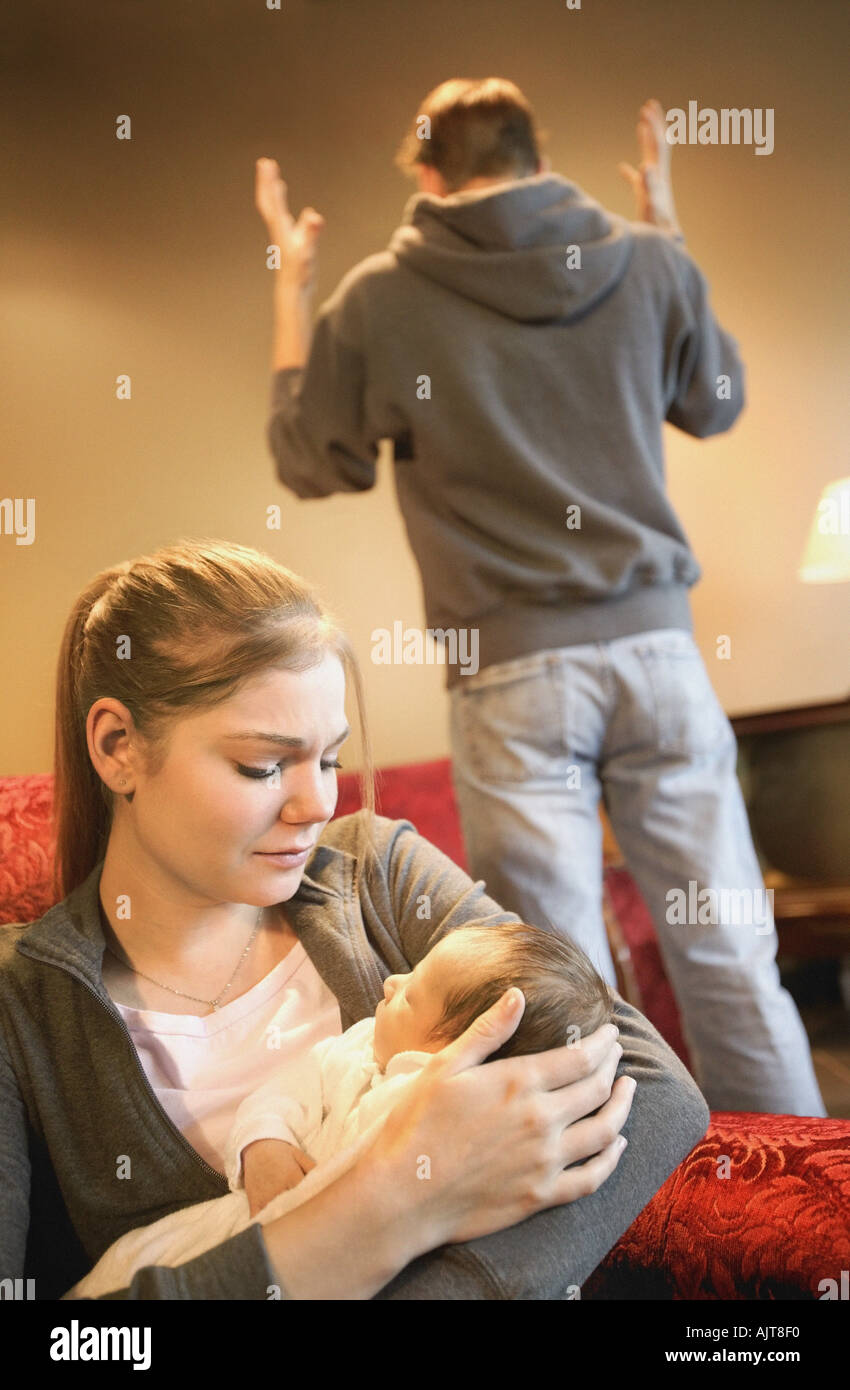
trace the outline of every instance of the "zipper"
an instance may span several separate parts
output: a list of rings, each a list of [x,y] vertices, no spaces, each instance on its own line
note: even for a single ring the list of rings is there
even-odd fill
[[[230,1190],[225,1178],[198,1153],[173,1122],[159,1102],[141,1063],[130,1033],[124,1020],[114,1007],[107,1004],[92,986],[74,971],[68,971],[80,981],[122,1030],[127,1040],[132,1056],[145,1088],[156,1109],[177,1138],[182,1146],[195,1162],[218,1181],[220,1186],[223,1182],[225,1192]]]

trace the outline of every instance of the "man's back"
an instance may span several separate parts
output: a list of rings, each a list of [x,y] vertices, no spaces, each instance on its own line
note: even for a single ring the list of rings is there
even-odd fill
[[[320,215],[308,208],[294,224],[276,165],[261,165],[258,199],[272,242],[286,242],[286,267],[276,289],[273,406],[269,437],[282,481],[304,497],[373,486],[378,438],[395,439],[398,496],[421,571],[429,626],[445,633],[453,781],[470,872],[503,907],[578,941],[611,984],[616,976],[602,911],[601,801],[653,920],[687,1034],[694,1073],[713,1108],[824,1114],[802,1022],[776,968],[777,935],[771,918],[749,932],[728,911],[711,924],[670,915],[670,899],[702,889],[763,897],[764,887],[736,774],[736,741],[691,633],[689,590],[700,570],[664,491],[663,421],[701,437],[727,429],[743,409],[743,371],[735,343],[712,318],[705,280],[680,243],[661,102],[645,102],[638,125],[641,169],[621,165],[636,193],[638,223],[611,216],[561,177],[546,173],[533,113],[521,91],[504,79],[450,80],[424,98],[399,155],[400,166],[416,175],[423,196],[412,199],[387,251],[356,266],[321,310],[309,359],[292,287],[309,285]]]
[[[621,636],[652,628],[690,626],[687,591],[701,573],[665,493],[662,434],[665,419],[700,437],[729,428],[743,406],[743,371],[734,341],[718,327],[708,307],[706,281],[682,248],[662,232],[609,214],[561,176],[544,174],[473,193],[411,198],[388,250],[355,266],[321,309],[300,395],[300,372],[278,372],[269,435],[281,478],[303,497],[374,483],[375,441],[388,434],[395,440],[397,489],[409,536],[422,573],[429,626],[442,629],[479,628],[482,666],[546,647]]]

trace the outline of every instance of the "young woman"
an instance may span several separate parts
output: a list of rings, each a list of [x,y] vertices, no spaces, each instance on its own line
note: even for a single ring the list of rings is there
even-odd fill
[[[511,918],[409,824],[374,816],[361,680],[349,644],[306,584],[270,558],[238,545],[193,541],[101,572],[80,596],[66,626],[58,668],[55,783],[57,905],[34,925],[3,927],[0,942],[0,1278],[34,1277],[36,1298],[60,1297],[123,1232],[227,1191],[222,1150],[235,1109],[281,1060],[373,1013],[388,975],[410,970],[442,934],[469,920]],[[423,1070],[358,1165],[316,1197],[268,1226],[250,1228],[179,1268],[145,1268],[117,1296],[133,1298],[356,1299],[566,1298],[580,1285],[706,1128],[708,1111],[692,1079],[645,1019],[618,999],[615,1022],[575,1047],[478,1066],[516,1029],[523,1003],[509,994]],[[337,755],[346,737],[346,677],[353,688],[364,754],[366,810],[335,821]],[[262,1140],[245,1151],[246,1186],[263,1202],[293,1179],[279,1165],[279,1144]]]

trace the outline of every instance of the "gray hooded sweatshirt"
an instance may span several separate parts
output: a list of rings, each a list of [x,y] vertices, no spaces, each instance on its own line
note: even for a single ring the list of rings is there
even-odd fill
[[[307,366],[274,373],[268,438],[281,480],[303,499],[374,486],[378,440],[394,440],[397,495],[422,579],[428,625],[437,630],[479,629],[481,667],[543,649],[626,636],[661,627],[692,628],[687,591],[701,573],[664,489],[663,421],[701,438],[730,428],[744,405],[744,374],[735,341],[719,327],[709,307],[707,282],[680,242],[652,227],[610,214],[561,175],[543,174],[484,190],[412,197],[386,251],[369,257],[348,273],[320,310]],[[458,663],[446,665],[449,686],[459,679]]]
[[[81,885],[34,924],[0,926],[0,1282],[34,1279],[36,1299],[60,1298],[121,1234],[184,1207],[226,1194],[228,1182],[195,1151],[158,1103],[123,1020],[102,984],[104,941],[98,900],[102,860]],[[596,1193],[489,1236],[430,1252],[409,1264],[375,1297],[390,1300],[562,1299],[581,1284],[707,1128],[708,1108],[694,1081],[654,1029],[636,1010],[618,998],[614,1015],[623,1048],[620,1070],[636,1077],[637,1091],[624,1132],[630,1142],[617,1168]],[[339,1004],[344,1028],[375,1013],[387,975],[409,971],[446,932],[472,920],[496,923],[518,919],[502,910],[446,856],[417,834],[409,822],[376,818],[372,872],[364,874],[363,812],[330,822],[308,863],[298,891],[286,904],[287,919]],[[271,1264],[260,1225],[253,1223],[245,1231],[176,1268],[147,1267],[110,1299],[260,1300],[288,1297]],[[118,1178],[130,1159],[132,1181]]]

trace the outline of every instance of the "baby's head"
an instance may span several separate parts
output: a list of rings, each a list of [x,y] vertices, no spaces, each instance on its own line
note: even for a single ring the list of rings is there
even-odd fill
[[[488,924],[482,921],[457,928],[443,937],[409,974],[390,976],[384,983],[384,997],[375,1014],[374,1054],[381,1069],[398,1053],[410,1050],[436,1052],[461,1035],[477,1016],[493,1005],[512,985],[521,989],[527,1004],[516,1033],[486,1060],[547,1050],[574,1041],[608,1022],[614,1005],[608,987],[579,946],[555,934],[524,923]]]

